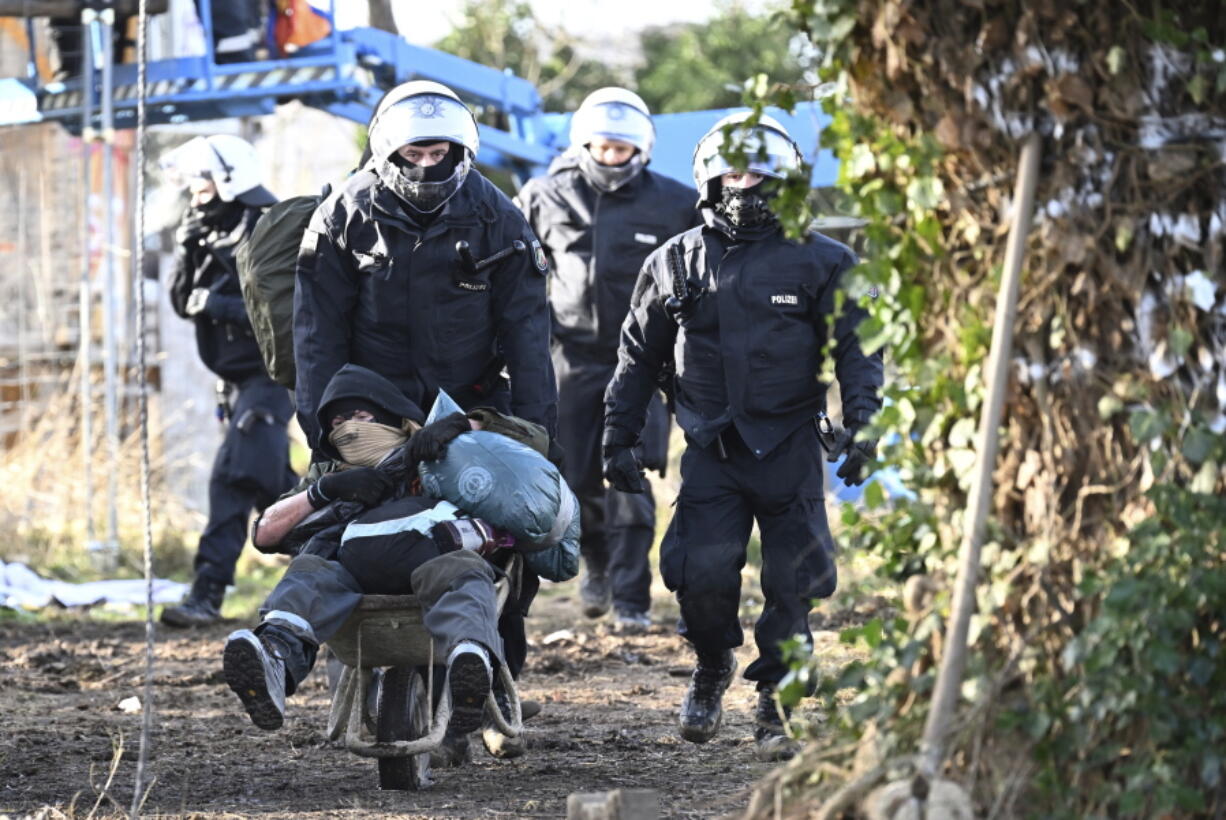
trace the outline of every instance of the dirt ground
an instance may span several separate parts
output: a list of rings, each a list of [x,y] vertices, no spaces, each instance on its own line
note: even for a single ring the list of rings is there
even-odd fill
[[[254,728],[221,677],[221,650],[226,633],[245,624],[233,622],[193,633],[158,629],[154,704],[156,727],[151,766],[155,779],[146,815],[221,818],[386,817],[415,818],[564,817],[569,793],[627,788],[657,789],[665,817],[711,817],[737,813],[747,805],[749,787],[771,767],[755,760],[750,715],[754,700],[752,685],[738,678],[726,695],[724,725],[717,739],[700,747],[681,740],[675,729],[676,713],[688,679],[691,658],[663,604],[659,624],[642,636],[623,636],[579,615],[572,582],[540,600],[529,621],[532,647],[520,695],[543,703],[543,712],[527,724],[528,754],[514,762],[490,758],[475,735],[473,764],[434,772],[434,786],[421,792],[381,792],[374,761],[355,756],[325,740],[328,693],[322,662],[289,704],[286,725],[276,733]],[[0,621],[0,711],[4,715],[0,748],[0,812],[21,816],[52,806],[71,817],[116,815],[128,808],[135,775],[140,716],[119,711],[119,701],[141,693],[144,664],[144,622],[108,622],[67,616],[36,623]],[[816,647],[831,666],[845,655],[830,618],[814,614]],[[109,788],[106,779],[118,746],[123,751]],[[742,671],[755,653],[748,645],[738,652]],[[570,630],[571,636],[545,640],[557,630]],[[812,707],[802,707],[801,715],[816,716]]]

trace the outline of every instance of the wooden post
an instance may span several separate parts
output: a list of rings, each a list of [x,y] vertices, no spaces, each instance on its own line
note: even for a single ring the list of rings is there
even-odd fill
[[[931,706],[921,744],[920,774],[930,782],[938,773],[944,758],[944,746],[955,712],[964,669],[970,618],[975,609],[982,540],[992,494],[992,477],[998,451],[998,429],[1007,387],[1020,278],[1026,243],[1032,222],[1035,190],[1040,161],[1040,136],[1032,133],[1024,143],[1021,151],[1013,201],[1013,222],[1008,241],[997,305],[986,377],[987,391],[981,415],[976,447],[978,458],[969,496],[950,615],[946,630],[945,645]]]

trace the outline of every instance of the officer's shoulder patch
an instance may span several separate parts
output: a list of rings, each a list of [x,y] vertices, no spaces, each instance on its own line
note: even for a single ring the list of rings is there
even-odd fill
[[[548,265],[546,255],[539,241],[533,238],[531,245],[533,256],[533,260],[538,270],[541,272],[547,271]]]

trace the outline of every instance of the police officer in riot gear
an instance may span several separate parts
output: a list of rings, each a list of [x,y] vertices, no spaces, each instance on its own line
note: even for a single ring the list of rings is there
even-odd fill
[[[176,233],[175,266],[169,288],[170,301],[177,314],[194,322],[200,360],[219,377],[219,414],[228,427],[214,462],[209,484],[209,517],[195,557],[195,580],[182,604],[162,610],[161,622],[176,628],[217,622],[226,586],[233,582],[234,567],[244,545],[250,511],[264,508],[293,484],[286,427],[292,412],[289,393],[269,378],[243,304],[235,261],[236,249],[249,236],[264,209],[277,200],[261,183],[259,164],[253,146],[231,134],[195,138],[162,158],[162,170],[172,182],[189,188],[191,201]]]
[[[556,432],[556,384],[550,356],[545,253],[516,206],[472,167],[479,147],[477,125],[471,112],[446,85],[416,80],[392,89],[379,104],[368,131],[371,155],[363,167],[319,205],[304,235],[298,257],[294,303],[294,346],[298,419],[317,453],[322,435],[316,415],[325,387],[342,365],[355,364],[372,370],[427,408],[442,388],[466,410],[485,406],[543,425],[552,440]],[[506,605],[498,627],[513,670],[527,652],[523,617],[537,589],[538,577],[525,572],[518,602]]]
[[[558,380],[559,404],[558,436],[565,452],[564,475],[582,503],[584,576],[580,587],[585,615],[598,618],[614,606],[619,627],[634,630],[649,624],[651,578],[648,554],[654,538],[655,506],[650,491],[633,495],[603,486],[599,442],[603,395],[617,363],[618,333],[629,306],[634,282],[646,256],[665,241],[698,223],[691,189],[647,169],[656,135],[648,109],[638,95],[621,88],[603,88],[588,96],[571,119],[570,150],[552,164],[548,175],[529,181],[516,197],[551,261],[550,299],[553,313],[554,365]],[[637,454],[643,466],[663,472],[667,459],[669,418],[657,394],[651,399]]]
[[[472,114],[451,90],[435,82],[413,81],[395,88],[380,102],[368,134],[372,153],[369,162],[320,205],[303,237],[296,275],[294,331],[298,417],[313,447],[319,444],[320,431],[315,417],[324,387],[342,364],[355,363],[379,373],[408,395],[425,397],[427,407],[442,388],[466,409],[480,404],[542,424],[552,435],[555,429],[556,387],[549,352],[549,316],[545,293],[546,258],[535,237],[512,202],[472,167],[478,148],[478,131]]]
[[[694,647],[698,661],[680,713],[680,732],[687,741],[705,742],[716,734],[721,720],[721,699],[737,666],[732,650],[744,640],[738,618],[741,571],[752,524],[761,529],[763,610],[754,629],[759,656],[744,673],[759,689],[755,736],[763,758],[778,759],[794,751],[785,734],[773,692],[786,673],[779,642],[794,636],[810,637],[807,618],[813,599],[829,597],[837,586],[832,543],[824,508],[823,469],[816,418],[824,411],[826,386],[819,377],[828,348],[841,389],[848,456],[842,474],[846,482],[859,484],[875,450],[858,432],[880,407],[882,357],[862,352],[855,329],[866,313],[853,296],[836,301],[842,275],[857,262],[848,247],[814,232],[799,242],[785,238],[770,205],[776,182],[801,164],[799,151],[781,124],[766,115],[754,125],[743,112],[724,119],[699,141],[693,161],[704,224],[669,241],[648,259],[637,282],[631,309],[622,328],[618,368],[607,392],[603,451],[605,474],[613,485],[631,493],[642,487],[634,445],[659,373],[673,363],[676,417],[687,438],[676,510],[661,546],[661,569],[666,585],[677,594],[682,616],[680,632]],[[737,168],[723,156],[744,149]]]

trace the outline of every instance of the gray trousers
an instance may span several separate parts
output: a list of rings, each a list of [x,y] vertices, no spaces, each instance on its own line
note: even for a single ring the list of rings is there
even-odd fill
[[[478,642],[487,648],[497,663],[503,663],[503,645],[497,630],[498,618],[494,568],[476,552],[456,550],[425,561],[411,573],[411,592],[417,596],[423,611],[423,621],[435,642],[437,654],[443,658],[459,643],[466,640]],[[317,647],[335,635],[358,605],[364,593],[352,575],[340,563],[304,553],[292,560],[285,574],[260,608],[261,628],[277,627],[279,631],[291,633],[306,645],[304,652],[289,652],[286,669],[297,684],[312,668]]]

